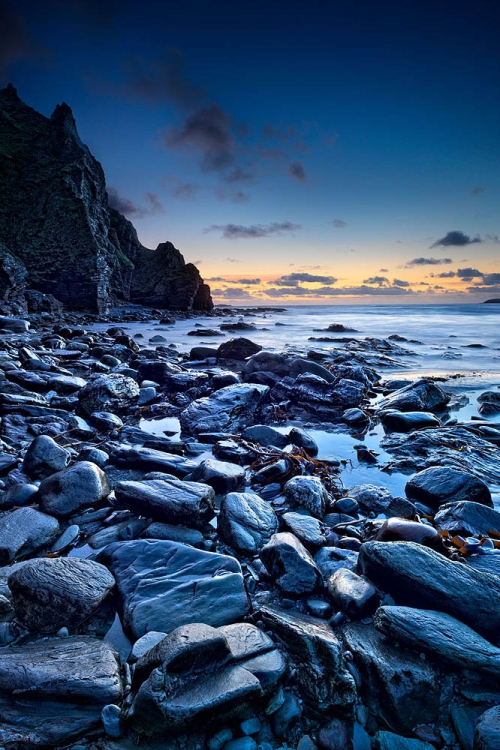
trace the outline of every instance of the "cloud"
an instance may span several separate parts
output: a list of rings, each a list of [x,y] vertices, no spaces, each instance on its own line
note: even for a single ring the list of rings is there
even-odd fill
[[[14,6],[0,1],[0,75],[4,76],[10,65],[25,57],[33,57],[38,55],[43,52],[42,48],[34,39],[30,34],[24,19],[18,12]]]
[[[241,167],[236,167],[229,170],[223,177],[224,181],[228,183],[249,182],[254,180],[254,175],[250,172]]]
[[[457,275],[459,278],[470,279],[477,277],[482,277],[485,275],[477,269],[471,268],[462,268],[457,270]]]
[[[224,278],[220,277],[212,277],[210,278],[206,278],[205,281],[212,282],[221,282],[223,283],[227,281]]]
[[[387,273],[388,271],[388,269],[386,268],[383,268],[379,269],[379,272],[382,273]]]
[[[303,296],[323,298],[342,296],[405,296],[415,294],[411,288],[405,289],[395,286],[383,286],[375,287],[364,285],[359,286],[345,287],[321,287],[317,289],[309,289],[304,287],[288,288],[273,288],[265,290],[265,295],[272,297]]]
[[[260,278],[248,279],[250,278],[244,278],[240,279],[235,282],[230,282],[232,283],[236,283],[244,285],[257,285],[261,283],[261,279]]]
[[[140,219],[152,215],[164,214],[165,210],[160,201],[157,194],[153,193],[145,193],[145,199],[149,205],[145,207],[134,204],[130,199],[122,197],[114,187],[107,187],[108,199],[109,206],[115,209],[128,218]]]
[[[299,161],[294,161],[289,165],[288,170],[289,175],[294,179],[299,182],[306,182],[308,178],[307,177],[303,164]]]
[[[473,195],[479,195],[485,192],[486,190],[486,188],[482,186],[474,186],[469,192]]]
[[[489,286],[472,286],[467,288],[467,291],[471,293],[488,293],[489,295],[496,294],[500,294],[500,284],[496,286],[493,285]]]
[[[456,274],[454,271],[451,271],[447,272],[442,272],[436,275],[437,278],[452,278],[456,276]],[[433,276],[433,274],[430,275]]]
[[[437,265],[447,264],[451,264],[453,261],[449,258],[440,259],[419,257],[408,261],[407,266]]]
[[[243,262],[239,259],[229,258],[229,257],[224,259],[228,262],[238,264]]]
[[[164,179],[163,184],[169,184],[170,186],[169,190],[174,197],[186,200],[191,200],[195,199],[197,191],[200,189],[198,185],[186,182],[177,177],[169,176]]]
[[[217,297],[230,298],[241,298],[248,299],[252,298],[252,294],[245,290],[241,288],[232,288],[228,289],[216,289],[211,292],[213,296]]]
[[[345,221],[339,219],[335,219],[331,222],[335,229],[336,228],[343,228],[347,226]]]
[[[179,51],[174,49],[169,49],[162,58],[154,60],[148,60],[138,57],[131,58],[123,63],[129,80],[123,88],[126,93],[154,104],[169,102],[184,109],[189,109],[201,103],[205,96],[204,91],[191,82],[186,76],[184,70],[184,61]]]
[[[298,284],[303,282],[308,283],[315,283],[332,284],[336,283],[337,279],[331,276],[315,275],[303,272],[295,272],[291,274],[282,276],[274,281],[268,282],[270,284],[275,284],[279,286],[297,286]]]
[[[380,285],[384,284],[389,283],[389,281],[386,277],[380,276],[376,276],[363,280],[363,284],[376,284]]]
[[[409,287],[410,285],[408,281],[397,279],[393,279],[393,285],[399,287]]]
[[[218,201],[229,201],[233,203],[244,203],[250,201],[250,195],[240,190],[226,190],[220,187],[215,189],[215,195]]]
[[[218,225],[212,225],[203,230],[203,233],[218,231],[222,231],[222,237],[226,239],[238,239],[259,238],[273,236],[281,236],[284,234],[293,233],[300,230],[303,226],[288,221],[279,223],[275,222],[265,225],[238,225],[234,224]]]
[[[482,239],[480,237],[472,238],[461,231],[453,230],[455,231],[450,231],[443,237],[430,246],[432,248],[441,246],[445,247],[454,246],[465,246],[467,245],[481,243]]]
[[[483,275],[481,283],[487,286],[492,286],[500,284],[500,273],[493,273],[489,274]]]
[[[231,117],[216,104],[210,104],[195,111],[188,116],[180,128],[172,128],[165,135],[166,147],[186,149],[201,155],[201,169],[205,172],[219,172],[229,169],[236,159],[236,146],[234,138],[230,130],[231,124]]]

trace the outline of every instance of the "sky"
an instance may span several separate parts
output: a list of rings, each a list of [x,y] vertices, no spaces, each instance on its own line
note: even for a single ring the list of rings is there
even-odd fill
[[[218,303],[270,305],[291,304],[479,302],[500,295],[500,9],[495,0],[464,3],[422,0],[416,2],[311,0],[306,3],[254,0],[247,2],[194,0],[178,4],[149,0],[16,0],[14,4],[0,0],[0,87],[11,81],[24,101],[47,116],[63,100],[72,108],[80,135],[104,168],[110,202],[135,224],[141,241],[150,248],[169,239],[201,271]]]

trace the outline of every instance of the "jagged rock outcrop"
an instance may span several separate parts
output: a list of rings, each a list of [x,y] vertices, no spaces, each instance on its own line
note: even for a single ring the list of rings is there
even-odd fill
[[[84,309],[104,312],[115,299],[130,300],[165,308],[211,310],[210,289],[204,284],[195,266],[187,263],[171,243],[162,243],[155,252],[143,247],[132,224],[116,210],[109,207],[104,173],[100,164],[79,137],[71,109],[65,104],[58,105],[49,119],[22,102],[14,88],[10,85],[0,92],[0,310],[6,313],[26,311],[25,287],[53,296],[69,309]]]

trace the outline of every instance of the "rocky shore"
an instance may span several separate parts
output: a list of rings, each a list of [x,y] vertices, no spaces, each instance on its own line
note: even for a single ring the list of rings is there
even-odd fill
[[[494,507],[491,490],[500,484],[500,429],[494,421],[452,419],[457,400],[442,382],[383,378],[375,362],[401,355],[401,342],[363,339],[328,352],[322,359],[263,351],[250,339],[252,326],[229,311],[213,313],[213,330],[233,333],[217,347],[196,346],[183,355],[175,347],[176,314],[146,310],[108,316],[106,330],[96,330],[103,316],[45,315],[0,318],[0,747],[6,749],[131,750],[136,747],[179,750],[432,750],[497,750],[500,746],[500,607],[500,513]],[[385,433],[381,446],[392,459],[383,470],[407,474],[404,496],[393,495],[382,482],[343,487],[340,459],[319,459],[311,424],[356,437],[356,461],[370,466],[378,456],[362,442],[369,431],[382,423]],[[158,343],[131,337],[122,327],[137,317],[168,331]],[[479,401],[489,415],[500,412],[500,390],[489,390]],[[163,419],[175,426],[159,435],[147,431],[144,424]]]

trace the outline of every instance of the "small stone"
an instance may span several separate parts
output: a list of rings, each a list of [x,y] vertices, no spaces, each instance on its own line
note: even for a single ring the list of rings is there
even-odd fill
[[[308,510],[311,514],[317,518],[323,518],[330,499],[329,495],[318,477],[304,476],[297,476],[287,482],[284,489],[286,499],[296,507],[302,507]]]
[[[207,746],[208,750],[221,750],[222,747],[233,738],[233,734],[230,728],[223,728],[207,739]]]
[[[287,532],[283,532],[273,535],[268,543],[262,548],[260,556],[268,572],[279,587],[287,594],[300,595],[313,592],[319,588],[322,582],[322,577],[310,554],[294,535]]]
[[[328,590],[334,607],[346,613],[348,616],[360,619],[368,616],[374,613],[378,605],[380,598],[376,590],[368,581],[349,569],[341,568],[334,573],[328,580]]]
[[[106,735],[113,738],[118,738],[122,736],[121,715],[121,711],[120,707],[114,704],[109,704],[104,706],[101,712],[101,718]]]
[[[88,461],[78,461],[70,467],[54,474],[41,482],[38,493],[38,498],[40,509],[57,517],[66,517],[81,509],[101,503],[106,499],[111,489],[105,473],[96,465]]]
[[[260,731],[262,726],[261,722],[257,717],[253,717],[241,722],[240,727],[241,732],[245,735],[250,736],[256,734]]]

